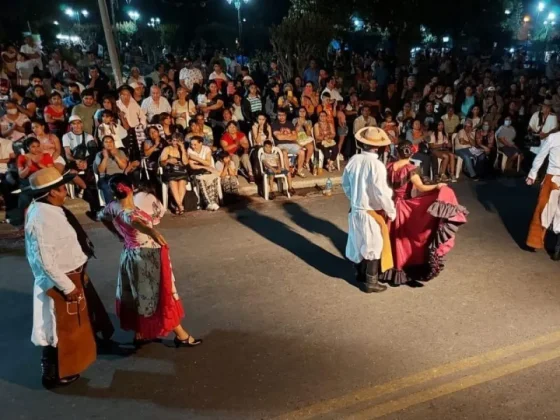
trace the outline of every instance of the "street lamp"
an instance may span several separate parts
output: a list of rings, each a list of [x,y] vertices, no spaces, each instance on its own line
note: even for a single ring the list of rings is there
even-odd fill
[[[242,27],[241,8],[243,3],[247,4],[250,0],[227,0],[228,4],[233,4],[237,10],[238,14],[238,24],[239,38],[239,42],[241,45],[242,33]]]
[[[71,8],[69,7],[65,9],[65,14],[69,16],[70,17],[75,17],[78,23],[79,26],[80,24],[80,17],[82,14],[85,18],[86,17],[90,14],[89,13],[86,9],[82,9],[81,11],[75,11]]]
[[[531,20],[529,16],[525,16],[523,19],[523,22],[527,23],[531,21],[529,20]]]
[[[449,42],[449,39],[451,39],[447,36],[446,36],[442,38],[442,41],[445,43]]]
[[[54,22],[53,20],[53,24],[57,26],[59,25],[59,22],[55,20]]]
[[[545,3],[543,2],[539,2],[538,5],[538,11],[540,12],[544,11],[545,7]]]
[[[511,10],[509,9],[505,9],[504,13],[507,15],[510,15],[511,14]]]
[[[551,12],[550,14],[549,12],[548,19],[549,20],[554,20],[556,17],[555,13]]]
[[[140,14],[136,11],[129,11],[128,14],[131,19],[136,23],[136,21],[140,18]]]

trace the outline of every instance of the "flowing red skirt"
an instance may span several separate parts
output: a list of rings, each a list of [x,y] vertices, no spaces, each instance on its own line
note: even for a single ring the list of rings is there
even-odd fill
[[[467,210],[458,204],[455,194],[450,188],[446,187],[441,189],[409,199],[396,199],[396,205],[397,215],[395,221],[388,223],[392,245],[394,263],[395,268],[382,277],[386,280],[401,284],[411,280],[428,280],[436,276],[443,268],[442,257],[448,253],[454,246],[455,236],[458,226],[466,222]]]
[[[172,269],[168,247],[161,247],[161,268],[160,295],[157,309],[154,314],[148,317],[139,315],[134,309],[121,304],[121,301],[117,300],[117,315],[120,319],[122,329],[126,331],[134,331],[143,339],[148,340],[168,335],[173,329],[179,325],[181,320],[184,316],[184,310],[181,301],[173,296],[173,280]]]

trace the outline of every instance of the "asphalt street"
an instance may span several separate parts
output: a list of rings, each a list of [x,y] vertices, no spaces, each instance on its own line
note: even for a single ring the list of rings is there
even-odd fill
[[[193,419],[342,419],[560,419],[559,381],[557,373],[560,366],[560,267],[543,252],[531,253],[521,248],[538,190],[524,186],[520,180],[505,179],[486,183],[461,182],[453,185],[461,203],[470,210],[469,221],[459,232],[455,249],[448,256],[444,273],[421,288],[399,287],[378,295],[362,294],[354,283],[353,267],[343,257],[346,238],[348,203],[344,196],[298,198],[210,213],[201,212],[163,221],[161,229],[171,246],[173,266],[186,311],[185,325],[195,335],[205,339],[203,346],[192,349],[172,349],[170,337],[161,344],[151,344],[130,357],[101,356],[74,386],[51,392],[42,389],[40,381],[40,351],[31,344],[32,276],[22,252],[0,254],[0,399],[1,419]],[[90,233],[99,257],[91,262],[89,272],[115,324],[114,293],[121,244],[99,225],[90,225]],[[115,340],[130,343],[132,334],[118,330]]]

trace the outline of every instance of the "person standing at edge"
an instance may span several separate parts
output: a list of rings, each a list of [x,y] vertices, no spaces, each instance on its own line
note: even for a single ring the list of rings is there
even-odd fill
[[[379,159],[378,148],[390,145],[391,141],[383,130],[373,127],[366,127],[356,132],[356,139],[360,144],[364,153],[358,154],[351,158],[343,173],[342,184],[344,192],[350,201],[351,209],[348,217],[349,229],[348,240],[346,248],[346,257],[355,264],[357,271],[357,280],[365,293],[382,292],[386,290],[386,286],[379,284],[379,274],[393,268],[393,261],[388,229],[383,216],[388,217],[391,221],[395,220],[396,210],[392,197],[393,193],[387,182],[387,171],[384,164]]]
[[[535,158],[530,172],[526,180],[527,185],[533,185],[537,177],[540,168],[548,156],[549,162],[546,174],[542,183],[537,203],[530,226],[526,243],[527,246],[536,250],[544,248],[544,241],[546,229],[543,225],[542,218],[543,212],[551,199],[551,195],[554,190],[560,189],[560,133],[555,133],[550,135],[542,144],[540,150]],[[552,258],[556,261],[560,260],[560,235],[557,235],[555,249]],[[550,203],[551,205],[558,206],[558,201],[556,196],[556,203]]]
[[[43,349],[41,362],[43,387],[50,389],[70,384],[79,379],[79,374],[88,368],[96,359],[95,331],[101,332],[107,341],[114,331],[107,314],[86,273],[86,265],[89,258],[94,256],[92,243],[74,215],[63,206],[67,195],[66,184],[74,178],[75,174],[69,173],[62,175],[53,166],[38,171],[30,177],[30,189],[35,199],[28,209],[25,225],[26,254],[35,279],[33,291],[33,327],[31,341]]]

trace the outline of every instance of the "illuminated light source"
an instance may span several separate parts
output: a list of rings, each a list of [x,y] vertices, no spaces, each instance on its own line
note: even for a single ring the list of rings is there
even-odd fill
[[[450,38],[448,36],[444,36],[442,39],[443,42],[445,43],[449,42]]]
[[[509,49],[510,54],[511,53],[515,53],[513,52],[515,51],[513,47]]]
[[[544,25],[548,25],[549,22],[545,20],[543,23]]]
[[[550,24],[553,26],[556,24],[555,20],[554,22],[553,20]]]
[[[81,12],[84,17],[86,17],[90,14],[89,13],[86,9],[82,9]]]
[[[505,9],[504,13],[507,15],[510,15],[511,14],[511,10],[509,9]]]
[[[556,16],[555,13],[551,12],[550,14],[549,12],[548,19],[549,20],[554,20]]]
[[[243,22],[246,22],[248,20],[245,18],[243,18]]]
[[[139,19],[140,18],[140,14],[136,11],[129,11],[128,14],[131,19],[135,21]]]
[[[525,16],[523,19],[524,22],[527,23],[531,21],[529,20],[531,20],[529,16]]]
[[[69,16],[73,16],[74,14],[74,13],[73,9],[69,8],[66,8],[65,10],[65,14]]]
[[[55,20],[53,23],[53,24],[58,26],[59,24],[59,22]]]
[[[538,11],[541,12],[545,9],[545,3],[543,2],[539,2],[538,5]]]

